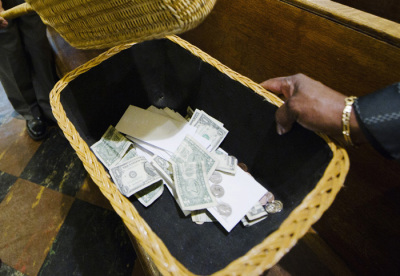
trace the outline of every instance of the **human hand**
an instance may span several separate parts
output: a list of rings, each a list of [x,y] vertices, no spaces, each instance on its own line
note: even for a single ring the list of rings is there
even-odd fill
[[[8,24],[8,23],[4,18],[0,16],[0,29],[6,28]],[[2,6],[2,2],[0,0],[0,15],[4,10]]]
[[[275,78],[264,81],[261,85],[266,89],[278,95],[282,94],[286,99],[285,103],[276,111],[277,132],[281,135],[289,132],[295,122],[312,131],[324,133],[343,142],[341,117],[345,106],[345,100],[346,96],[302,74],[297,74],[292,76]],[[350,119],[351,136],[354,142],[357,143],[365,142],[365,138],[362,133],[355,117],[353,109]]]

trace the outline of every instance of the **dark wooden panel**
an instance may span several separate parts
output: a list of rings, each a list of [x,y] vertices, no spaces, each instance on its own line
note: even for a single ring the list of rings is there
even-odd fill
[[[59,77],[63,77],[67,73],[88,61],[96,57],[100,54],[106,50],[82,50],[74,48],[67,42],[51,27],[47,25],[47,36],[55,56],[56,67]]]
[[[372,13],[365,12],[359,9],[330,0],[279,0],[288,3],[291,5],[297,6],[310,12],[318,14],[331,20],[345,25],[362,33],[368,34],[368,35],[396,46],[400,48],[400,28],[398,23],[382,17],[380,17]],[[393,10],[395,14],[397,10]]]
[[[256,1],[236,0],[238,1],[219,0],[214,10],[201,26],[181,36],[233,69],[257,82],[273,77],[287,75],[302,72],[346,94],[360,96],[400,80],[400,48],[392,45],[355,30],[354,26],[346,26],[300,8],[276,0]],[[397,260],[400,255],[400,164],[385,159],[368,146],[364,146],[358,149],[350,149],[351,168],[344,187],[331,207],[314,227],[320,235],[349,265],[358,275],[393,275],[400,272],[400,266]]]
[[[361,95],[400,80],[400,52],[398,47],[392,46],[324,18],[276,0],[258,1],[237,1],[219,0],[215,8],[203,24],[197,28],[181,36],[230,67],[258,82],[271,77],[297,73],[302,72],[321,81],[334,88],[347,94]]]
[[[334,1],[369,13],[400,23],[400,6],[398,0],[378,0],[380,1],[372,0],[334,0]]]

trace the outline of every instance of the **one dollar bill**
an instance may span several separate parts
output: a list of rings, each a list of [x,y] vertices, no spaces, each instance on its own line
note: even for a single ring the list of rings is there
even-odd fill
[[[180,203],[183,210],[191,210],[189,211],[204,209],[210,207],[215,206],[217,203],[215,199],[210,190],[207,177],[205,173],[204,167],[204,163],[196,162],[192,162],[188,163],[183,163],[177,164],[173,163],[173,169],[175,185],[178,198]]]
[[[218,164],[218,162],[214,156],[210,153],[201,145],[189,135],[187,135],[171,158],[173,162],[178,163],[199,162],[203,162],[206,174],[208,179],[214,171]]]
[[[222,142],[228,133],[228,130],[224,128],[222,124],[204,112],[199,112],[194,114],[193,118],[189,122],[192,126],[196,127],[196,134],[210,141],[211,145],[208,151],[212,151],[218,148],[218,147]]]
[[[109,169],[120,161],[132,143],[128,140],[112,126],[110,126],[100,140],[91,146],[91,148],[94,153],[105,166]]]
[[[151,185],[136,193],[135,194],[136,197],[143,206],[147,207],[150,205],[159,198],[162,194],[164,190],[164,185],[162,181],[160,181],[156,183]]]
[[[149,162],[142,156],[138,156],[131,159],[124,163],[121,163],[111,168],[110,173],[115,183],[122,194],[128,197],[161,180],[161,178]]]

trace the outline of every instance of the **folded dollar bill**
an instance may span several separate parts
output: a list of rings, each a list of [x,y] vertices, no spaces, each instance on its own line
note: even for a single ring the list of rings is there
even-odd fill
[[[219,148],[213,152],[213,156],[217,159],[218,163],[216,170],[232,174],[235,174],[238,162],[236,157],[228,155],[227,153],[220,148]]]
[[[130,146],[131,142],[125,138],[125,136],[118,132],[113,126],[109,126],[109,127],[105,133],[101,138],[101,139],[91,146],[91,149],[99,160],[105,165],[107,169],[108,169],[120,161]]]
[[[264,216],[254,220],[250,220],[246,217],[242,218],[242,223],[245,227],[249,227],[261,221],[262,221],[268,217],[266,216]]]
[[[246,215],[247,219],[250,221],[261,218],[268,215],[268,213],[265,209],[263,205],[261,205],[258,201],[250,210]]]
[[[223,127],[222,123],[216,120],[203,111],[196,110],[192,118],[189,122],[192,126],[196,127],[196,134],[209,140],[211,144],[208,150],[213,151],[218,148],[218,147],[222,142],[228,133],[228,130]]]
[[[174,153],[171,159],[173,162],[178,164],[192,162],[199,162],[197,163],[203,162],[206,173],[207,179],[211,176],[218,164],[216,158],[191,136],[187,135]]]
[[[137,156],[138,156],[138,155],[135,148],[134,148],[132,144],[128,149],[124,156],[122,158],[117,164],[119,163],[123,163]]]
[[[185,210],[184,211],[179,200],[177,194],[175,186],[173,179],[173,171],[171,163],[157,155],[154,155],[151,161],[150,162],[159,174],[164,181],[164,182],[171,194],[173,196],[181,210],[184,215],[186,216],[190,215],[191,211]]]
[[[146,207],[150,205],[161,196],[164,190],[164,185],[162,181],[158,181],[157,183],[151,185],[136,193],[135,194],[136,198],[140,201],[139,202]]]
[[[203,162],[189,162],[185,163],[172,163],[173,169],[174,179],[176,190],[177,195],[180,203],[183,210],[189,210],[191,211],[204,209],[216,205],[215,199],[210,190],[208,181],[208,177],[206,175],[205,167]]]
[[[114,182],[123,195],[128,197],[161,180],[161,178],[149,162],[145,158],[141,156],[137,156],[123,163],[120,163],[110,169],[110,173]]]
[[[215,221],[215,217],[214,219],[211,214],[206,210],[195,210],[197,211],[192,211],[191,214],[192,221],[198,224],[202,224],[205,222],[211,222]]]

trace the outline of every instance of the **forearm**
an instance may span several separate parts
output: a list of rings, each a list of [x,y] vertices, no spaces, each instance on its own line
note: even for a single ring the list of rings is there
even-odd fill
[[[400,83],[397,83],[371,94],[358,98],[354,104],[354,114],[360,129],[360,130],[374,147],[385,156],[400,160]]]

